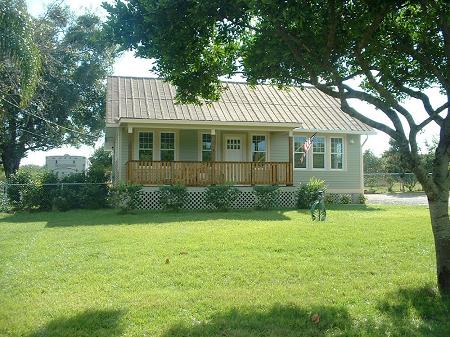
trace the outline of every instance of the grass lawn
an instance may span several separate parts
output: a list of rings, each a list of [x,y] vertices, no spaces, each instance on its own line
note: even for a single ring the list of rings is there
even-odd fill
[[[425,207],[388,207],[342,206],[328,212],[328,220],[323,223],[311,223],[308,213],[295,211],[245,211],[222,213],[156,213],[146,212],[130,215],[117,215],[114,210],[74,211],[64,213],[0,214],[0,336],[51,337],[69,336],[104,337],[129,336],[264,336],[279,337],[302,336],[450,336],[450,302],[439,297],[436,292],[434,251],[428,211]]]

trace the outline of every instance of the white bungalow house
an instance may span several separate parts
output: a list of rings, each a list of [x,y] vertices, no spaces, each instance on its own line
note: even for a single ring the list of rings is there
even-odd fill
[[[113,152],[113,182],[136,183],[151,187],[167,184],[179,183],[192,187],[203,187],[211,184],[230,183],[242,187],[263,184],[274,184],[286,186],[295,186],[307,181],[313,176],[326,180],[328,191],[336,193],[363,193],[361,135],[374,133],[371,128],[341,111],[339,102],[312,87],[292,87],[287,90],[281,90],[269,85],[258,85],[253,88],[244,83],[223,82],[225,88],[220,101],[198,105],[175,104],[175,87],[159,79],[108,76],[106,106],[106,147]],[[314,143],[302,162],[303,142],[315,132]]]

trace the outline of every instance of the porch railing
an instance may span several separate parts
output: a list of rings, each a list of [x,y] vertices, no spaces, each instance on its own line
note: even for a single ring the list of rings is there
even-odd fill
[[[236,185],[254,185],[263,184],[292,185],[292,168],[289,162],[226,162],[222,161],[210,162],[184,161],[134,161],[127,161],[127,170],[128,182],[145,185],[159,185],[179,183],[188,186],[204,186],[215,184],[230,183]]]

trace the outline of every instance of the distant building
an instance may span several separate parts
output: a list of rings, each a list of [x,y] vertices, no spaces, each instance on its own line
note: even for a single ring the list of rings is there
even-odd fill
[[[85,157],[81,156],[71,156],[66,154],[62,156],[46,156],[46,168],[51,171],[52,171],[58,175],[58,177],[63,177],[75,173],[80,173],[85,171],[87,162]]]

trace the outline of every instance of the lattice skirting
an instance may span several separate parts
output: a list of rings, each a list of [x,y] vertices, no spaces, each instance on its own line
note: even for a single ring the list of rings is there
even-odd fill
[[[188,196],[184,209],[201,210],[214,209],[211,205],[207,204],[205,199],[206,195],[206,189],[194,189],[192,190],[188,190]],[[232,208],[237,209],[242,209],[255,208],[256,200],[254,193],[250,188],[245,190],[242,190]],[[142,193],[142,209],[161,209],[161,206],[159,202],[159,193],[157,189],[145,189]],[[292,189],[290,190],[282,190],[281,189],[277,207],[282,208],[295,208],[295,199],[296,191]]]

